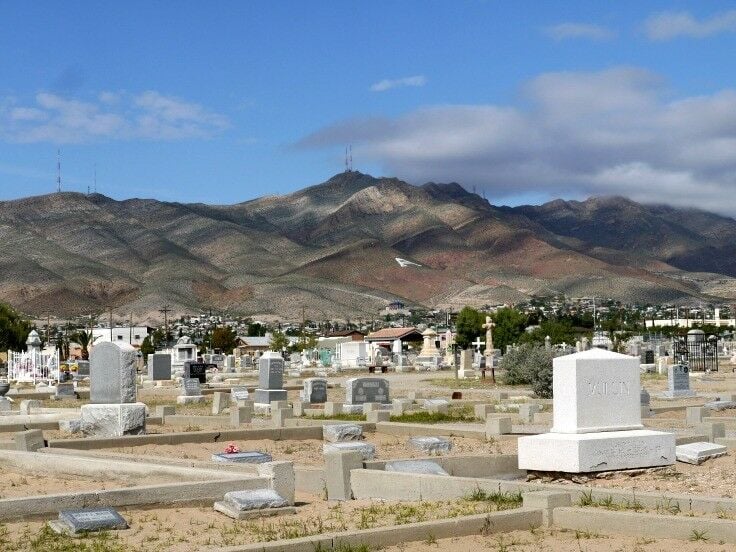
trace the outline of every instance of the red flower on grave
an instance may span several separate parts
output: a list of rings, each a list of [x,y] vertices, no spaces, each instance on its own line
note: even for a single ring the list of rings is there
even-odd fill
[[[234,443],[230,443],[225,447],[224,452],[226,454],[231,454],[240,452],[240,450],[238,446]]]

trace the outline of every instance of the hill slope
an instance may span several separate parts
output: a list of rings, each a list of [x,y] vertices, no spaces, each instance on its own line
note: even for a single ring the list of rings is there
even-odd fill
[[[150,318],[166,302],[182,313],[211,307],[262,316],[298,318],[304,306],[308,317],[320,320],[374,315],[391,300],[444,308],[518,301],[532,295],[556,293],[606,296],[631,301],[664,301],[696,297],[704,299],[736,297],[736,221],[708,213],[642,205],[620,198],[595,198],[582,202],[555,201],[541,206],[495,207],[458,185],[430,183],[419,187],[397,180],[351,172],[339,174],[324,183],[284,196],[270,196],[230,206],[169,203],[139,199],[116,201],[104,196],[63,193],[0,203],[0,296],[29,314],[86,315],[112,305],[139,318]],[[400,268],[394,257],[410,259],[421,267]]]

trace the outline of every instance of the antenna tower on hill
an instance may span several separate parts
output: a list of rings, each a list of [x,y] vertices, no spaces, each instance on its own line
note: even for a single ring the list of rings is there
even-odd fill
[[[57,176],[56,180],[57,186],[57,192],[61,192],[61,170],[60,151],[61,150],[57,149]]]
[[[352,172],[353,168],[352,151],[352,145],[348,145],[350,146],[346,146],[345,153],[345,172]]]

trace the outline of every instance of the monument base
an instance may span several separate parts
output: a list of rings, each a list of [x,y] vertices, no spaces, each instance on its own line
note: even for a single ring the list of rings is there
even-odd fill
[[[655,467],[675,464],[675,434],[648,430],[621,431],[574,434],[550,433],[518,438],[518,461],[519,469],[538,471],[581,473]]]
[[[657,398],[666,399],[671,399],[688,398],[697,397],[696,393],[690,390],[684,391],[666,391],[660,394]]]
[[[254,394],[254,402],[260,404],[270,405],[271,401],[283,401],[287,400],[287,391],[283,389],[274,390],[268,389],[255,389]]]
[[[477,373],[475,369],[468,370],[460,369],[458,371],[458,378],[461,379],[475,379],[477,378],[479,374]]]
[[[81,412],[80,429],[83,434],[89,436],[114,437],[145,434],[146,405],[142,403],[123,403],[121,404],[89,404],[81,406]]]

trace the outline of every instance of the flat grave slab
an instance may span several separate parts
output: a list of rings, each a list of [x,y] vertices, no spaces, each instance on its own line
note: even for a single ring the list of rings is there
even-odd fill
[[[452,448],[452,443],[449,439],[442,437],[434,437],[430,436],[426,437],[419,436],[421,437],[413,437],[408,440],[408,446],[413,449],[433,454],[440,454],[449,452]]]
[[[233,463],[247,463],[258,464],[272,461],[272,456],[266,453],[255,451],[244,451],[246,452],[228,453],[221,453],[213,454],[211,458],[214,462]]]
[[[361,426],[356,424],[329,424],[323,426],[323,440],[330,442],[357,441],[363,438],[363,431]]]
[[[698,465],[711,458],[723,456],[727,454],[727,446],[706,442],[697,442],[676,446],[676,455],[677,461],[692,464]]]
[[[113,508],[104,507],[102,508],[95,508],[72,510],[62,510],[59,514],[58,523],[51,525],[53,530],[75,534],[86,532],[119,529],[127,529],[128,525],[125,519]]]
[[[449,475],[440,465],[435,462],[424,460],[402,460],[400,461],[395,461],[387,462],[385,466],[385,471],[392,472],[396,472],[422,474],[443,475]]]
[[[348,451],[357,451],[361,453],[363,460],[370,460],[374,459],[376,450],[375,446],[369,443],[355,442],[339,442],[335,443],[323,443],[323,453],[341,452]]]

